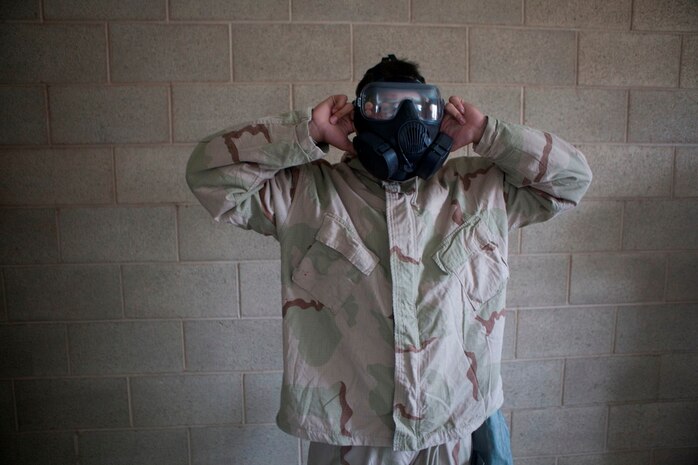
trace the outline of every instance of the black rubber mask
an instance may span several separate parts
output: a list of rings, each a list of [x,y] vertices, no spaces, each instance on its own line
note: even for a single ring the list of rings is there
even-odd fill
[[[357,135],[352,142],[362,164],[368,171],[379,179],[395,181],[403,181],[416,176],[426,179],[430,177],[442,166],[450,151],[453,139],[439,131],[442,118],[444,103],[436,86],[419,83],[374,82],[366,85],[355,102],[354,121]]]

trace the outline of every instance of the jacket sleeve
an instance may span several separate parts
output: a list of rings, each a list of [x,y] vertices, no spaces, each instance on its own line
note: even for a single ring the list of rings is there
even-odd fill
[[[300,166],[323,157],[325,153],[310,138],[308,128],[311,111],[287,113],[277,117],[263,118],[248,124],[222,130],[203,139],[195,148],[187,164],[186,177],[188,185],[200,202],[217,222],[227,222],[246,229],[252,229],[260,233],[277,237],[277,228],[285,222],[301,172]]]
[[[504,174],[504,196],[510,229],[548,220],[557,214],[577,205],[590,185],[592,178],[592,174],[583,154],[570,144],[554,135],[524,126],[507,123],[488,117],[487,125],[480,142],[473,148],[476,153],[494,162]]]

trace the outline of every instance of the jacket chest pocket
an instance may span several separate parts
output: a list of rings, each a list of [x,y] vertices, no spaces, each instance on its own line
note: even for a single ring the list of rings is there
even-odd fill
[[[432,258],[443,272],[451,275],[459,280],[463,288],[464,293],[475,309],[495,296],[505,287],[509,275],[509,271],[505,256],[505,251],[501,250],[501,241],[496,240],[496,236],[492,234],[486,224],[477,216],[473,216],[444,239]]]
[[[320,228],[316,233],[315,240],[293,272],[292,277],[293,282],[308,292],[321,303],[335,314],[351,294],[356,291],[356,287],[363,279],[371,274],[378,263],[378,257],[365,246],[351,224],[330,213],[326,213]]]

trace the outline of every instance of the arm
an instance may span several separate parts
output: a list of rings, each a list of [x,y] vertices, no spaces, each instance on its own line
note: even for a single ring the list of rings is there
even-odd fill
[[[315,143],[330,143],[345,146],[349,143],[347,130],[353,129],[345,109],[346,101],[336,96],[327,99],[317,106],[311,113],[293,112],[276,117],[264,118],[249,124],[223,130],[207,137],[196,146],[188,162],[186,175],[187,183],[195,195],[216,221],[227,222],[268,235],[276,235],[276,227],[284,223],[300,176],[300,166],[322,158],[325,154]],[[334,123],[330,123],[330,118],[339,114]]]
[[[456,97],[450,97],[441,129],[454,138],[454,150],[470,143],[474,143],[473,149],[477,154],[494,162],[504,174],[504,191],[509,227],[513,228],[547,220],[559,213],[577,205],[589,186],[593,177],[583,154],[567,142],[551,134],[524,126],[506,123],[486,117],[473,106]]]

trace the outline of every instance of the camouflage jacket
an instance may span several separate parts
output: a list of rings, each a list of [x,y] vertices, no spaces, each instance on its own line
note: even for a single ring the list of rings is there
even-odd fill
[[[568,143],[550,134],[489,118],[484,135],[474,150],[482,157],[453,157],[429,181],[381,182],[369,174],[355,158],[332,165],[321,159],[326,153],[312,142],[308,132],[309,112],[294,112],[214,133],[196,146],[187,167],[187,183],[214,219],[276,237],[280,244],[281,262],[284,370],[278,425],[283,431],[309,440],[339,445],[391,446],[396,450],[417,450],[467,436],[503,404],[500,365],[504,325],[505,290],[509,271],[506,255],[509,229],[545,220],[577,204],[590,184],[591,174],[583,155]]]

